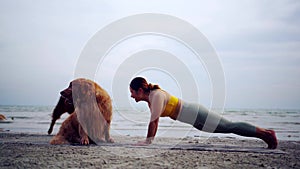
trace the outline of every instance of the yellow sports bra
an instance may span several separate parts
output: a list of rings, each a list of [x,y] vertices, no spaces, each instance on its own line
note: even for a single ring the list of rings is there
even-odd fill
[[[165,109],[161,115],[161,117],[171,116],[174,112],[175,113],[177,105],[178,105],[179,99],[177,97],[173,96],[171,96],[167,104],[166,105]]]

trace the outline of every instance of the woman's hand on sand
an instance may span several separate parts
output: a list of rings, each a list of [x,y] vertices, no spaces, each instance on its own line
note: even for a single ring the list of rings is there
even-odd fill
[[[139,141],[135,144],[133,145],[136,146],[147,146],[151,144],[152,143],[147,140],[143,140],[145,141]]]

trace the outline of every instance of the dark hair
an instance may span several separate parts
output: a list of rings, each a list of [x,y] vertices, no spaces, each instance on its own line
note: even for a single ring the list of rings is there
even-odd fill
[[[142,88],[144,92],[150,92],[152,90],[159,89],[161,88],[157,85],[154,85],[150,83],[148,85],[148,83],[145,78],[141,77],[137,77],[135,78],[131,81],[130,86],[133,90],[137,91],[140,88]]]

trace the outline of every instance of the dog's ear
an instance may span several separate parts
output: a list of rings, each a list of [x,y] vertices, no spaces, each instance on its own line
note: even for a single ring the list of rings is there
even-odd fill
[[[64,90],[60,92],[61,95],[65,97],[70,99],[71,97],[72,99],[72,81],[69,85],[69,87]]]

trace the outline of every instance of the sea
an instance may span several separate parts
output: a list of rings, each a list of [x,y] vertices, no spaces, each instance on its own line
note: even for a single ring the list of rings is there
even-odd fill
[[[220,115],[232,121],[236,121],[247,122],[256,126],[275,130],[277,136],[279,140],[285,140],[300,141],[300,110],[274,109],[225,109],[223,113]],[[17,105],[13,106],[1,106],[0,108],[0,114],[5,115],[7,119],[3,121],[0,121],[0,132],[37,134],[46,134],[50,125],[52,112],[55,106],[21,106]],[[147,134],[147,130],[150,114],[148,110],[135,110],[128,108],[114,108],[110,132],[112,136],[116,135],[121,136],[140,136],[145,137]],[[159,125],[156,137],[166,137],[181,138],[192,137],[197,138],[220,137],[244,138],[233,134],[223,134],[209,133],[197,130],[190,125],[177,121],[175,121],[167,117],[164,117],[159,119]],[[57,133],[62,123],[69,115],[68,113],[64,113],[56,123],[53,130],[52,135]]]

